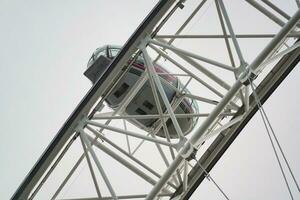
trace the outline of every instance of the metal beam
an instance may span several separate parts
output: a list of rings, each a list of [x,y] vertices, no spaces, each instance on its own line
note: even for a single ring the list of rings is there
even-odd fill
[[[158,35],[154,38],[159,39],[166,39],[170,38],[175,39],[218,39],[231,38],[231,35],[220,35],[216,34],[202,35],[195,35],[189,34],[191,35]],[[244,39],[248,39],[250,38],[255,39],[259,39],[272,38],[277,34],[235,34],[236,38]],[[289,37],[299,37],[300,35],[300,33],[296,32],[288,35],[286,36]]]
[[[243,129],[258,110],[258,107],[255,102],[253,95],[251,95],[249,99],[249,110],[245,114],[243,120],[233,126],[228,130],[222,132],[210,146],[206,152],[205,151],[199,161],[205,168],[208,172],[212,169]],[[300,49],[297,49],[292,52],[286,55],[275,65],[271,71],[257,87],[256,91],[262,104],[269,98],[276,89],[293,69],[297,65],[300,60]],[[176,196],[180,194],[182,200],[187,200],[193,193],[206,177],[202,169],[196,166],[189,172],[189,190],[183,194],[181,185],[174,194],[171,199]],[[245,111],[243,107],[242,107],[233,118],[235,118]]]
[[[51,142],[34,166],[20,185],[11,198],[12,200],[27,199],[29,194],[34,187],[46,171],[59,152],[74,132],[74,129],[82,116],[87,114],[101,95],[120,73],[125,64],[130,57],[137,49],[136,47],[140,41],[140,40],[144,38],[146,33],[151,32],[155,26],[167,12],[171,6],[175,3],[175,0],[160,0],[157,4],[129,39],[116,57],[110,65],[110,66],[90,90],[82,100],[67,120]]]
[[[141,177],[142,178],[149,183],[153,185],[157,184],[156,183],[156,181],[149,176],[138,168],[136,167],[125,159],[123,158],[119,155],[113,151],[109,148],[100,143],[101,142],[96,141],[94,145],[101,150],[107,154],[115,160],[117,161],[130,170],[134,173]],[[93,141],[93,138],[91,136],[87,135],[87,139],[91,142]],[[161,189],[165,191],[163,192],[169,192],[167,193],[171,192],[165,189]],[[172,186],[174,187],[173,184]]]
[[[146,200],[150,200],[154,199],[172,175],[177,168],[184,160],[184,156],[185,152],[189,152],[191,147],[197,144],[200,139],[207,129],[211,126],[214,121],[230,101],[235,94],[241,89],[242,85],[242,79],[235,82],[232,86],[228,92],[220,102],[214,109],[207,118],[195,132],[191,137],[185,144],[179,152],[179,154],[174,160],[170,166],[165,172],[162,177],[157,183],[154,187],[149,193]],[[288,33],[293,29],[300,17],[300,8],[293,16],[278,33],[268,44],[247,68],[247,70],[241,77],[247,80],[251,74],[247,73],[247,71],[254,72],[258,71],[260,65],[274,50],[285,38]]]
[[[144,194],[139,194],[135,195],[126,195],[118,196],[117,195],[118,199],[143,199],[148,195]],[[91,197],[93,198],[80,198],[64,199],[59,199],[62,200],[99,200],[99,198],[95,197]],[[158,197],[166,197],[171,196],[171,194],[159,194]],[[102,197],[101,200],[111,200],[114,198],[110,197]]]

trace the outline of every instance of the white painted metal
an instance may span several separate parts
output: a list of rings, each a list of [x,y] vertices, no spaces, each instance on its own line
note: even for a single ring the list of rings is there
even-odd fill
[[[130,158],[131,160],[135,162],[142,167],[152,174],[158,178],[162,177],[161,176],[160,174],[152,169],[141,161],[125,151],[120,147],[111,141],[107,138],[98,133],[97,131],[92,128],[88,126],[87,125],[87,129],[92,132],[96,135],[101,139],[109,144],[113,147],[118,151]],[[172,183],[168,183],[173,187],[175,187]]]
[[[189,70],[184,67],[176,61],[169,56],[164,53],[160,50],[154,46],[150,44],[148,45],[162,56],[167,59],[174,64],[179,68],[190,75],[196,80],[203,85],[216,94],[221,97],[223,97],[223,95],[218,91],[214,88],[204,81],[202,80]]]
[[[186,191],[188,186],[188,161],[185,161],[184,164],[184,169],[183,180],[184,178],[183,183],[183,191]]]
[[[80,138],[83,150],[84,150],[84,154],[87,161],[90,172],[94,183],[97,194],[99,199],[101,199],[102,198],[98,183],[96,178],[95,175],[92,164],[90,160],[90,158],[88,154],[88,151],[81,135]]]
[[[96,122],[88,120],[87,119],[86,123],[101,128],[113,131],[116,133],[119,133],[127,135],[138,138],[146,140],[152,142],[168,146],[172,147],[175,145],[171,143],[166,141],[150,137],[142,135],[142,134],[135,133],[131,131],[127,131],[122,129],[110,126]]]
[[[174,47],[174,46],[167,44],[164,43],[156,40],[150,39],[150,42],[153,44],[160,46],[164,48],[169,49],[177,53],[187,56],[197,59],[201,61],[206,62],[210,64],[214,65],[218,67],[232,71],[234,71],[234,68],[225,64],[221,63],[217,61],[211,60],[213,59],[206,58],[188,51]],[[162,40],[161,38],[160,40]]]
[[[238,55],[240,62],[241,67],[244,68],[245,68],[246,63],[243,56],[239,45],[237,40],[232,26],[228,15],[224,4],[223,1],[224,0],[218,0],[220,1],[216,1],[218,7],[219,5],[220,7],[223,15],[228,28],[230,34],[236,51]]]
[[[181,34],[183,35],[158,35],[154,38],[161,39],[166,39],[170,38],[175,39],[228,39],[232,37],[229,35],[216,35],[218,34],[210,35],[203,35],[205,34],[199,35],[192,35],[194,34],[187,35]],[[238,38],[250,39],[253,38],[253,39],[258,38],[272,38],[276,35],[274,34],[236,34],[235,37]],[[299,37],[300,35],[298,32],[294,32],[296,33],[291,33],[286,37]]]
[[[144,173],[129,162],[124,159],[120,156],[118,155],[110,149],[106,147],[97,141],[95,143],[95,146],[102,150],[102,151],[106,153],[112,157],[116,160],[121,163],[129,169],[133,171],[133,172],[137,174],[151,184],[153,184],[153,185],[157,182],[151,178]],[[93,138],[91,136],[87,135],[87,139],[91,142],[93,141]],[[170,193],[170,191],[163,189],[161,189],[165,192]]]
[[[108,119],[147,119],[160,118],[160,117],[164,118],[168,118],[171,116],[168,114],[157,115],[152,115],[148,114],[150,115],[133,115],[115,116],[109,116],[95,115],[93,119],[95,120]],[[209,115],[209,113],[197,113],[193,114],[175,114],[175,117],[178,118],[198,117],[205,117]],[[184,96],[194,99],[199,100],[200,97],[194,97],[193,95],[185,94]],[[232,116],[236,113],[224,113],[220,115],[223,116]],[[215,102],[210,104],[217,105],[218,102]]]
[[[209,139],[210,138],[215,136],[219,134],[223,131],[227,129],[233,125],[237,123],[242,120],[243,116],[238,116],[240,117],[237,117],[232,120],[226,124],[217,129],[216,129],[212,131],[208,131],[202,139],[197,143],[201,143]]]
[[[292,46],[280,52],[268,59],[264,61],[261,65],[261,69],[262,69],[269,64],[280,58],[289,53],[297,48],[299,48],[300,46],[300,42],[295,43],[293,46]]]
[[[145,47],[141,47],[144,49],[141,49],[143,53],[144,58],[146,62],[147,69],[149,70],[150,74],[152,77],[162,98],[165,105],[176,130],[177,134],[178,134],[178,138],[180,138],[184,137],[182,131],[176,118],[173,110],[165,93],[159,78],[155,70],[151,59]]]
[[[267,0],[263,0],[269,7],[289,21],[285,23],[272,12],[264,8],[261,3],[250,0],[246,1],[273,21],[282,27],[278,34],[239,34],[235,33],[224,4],[223,0],[215,0],[216,7],[223,34],[191,35],[180,35],[191,20],[204,5],[207,0],[203,0],[173,35],[160,34],[159,30],[171,19],[177,8],[182,6],[184,1],[180,1],[169,11],[176,1],[168,1],[162,11],[158,13],[135,40],[122,60],[117,64],[118,68],[112,72],[101,88],[93,98],[78,115],[68,133],[80,132],[79,136],[82,143],[83,153],[59,187],[51,199],[56,199],[61,191],[84,158],[86,159],[98,197],[80,199],[123,199],[144,198],[148,200],[169,198],[181,185],[183,194],[189,191],[189,180],[188,175],[192,166],[189,160],[194,152],[202,146],[202,142],[207,141],[232,126],[240,122],[243,118],[243,114],[230,120],[226,117],[236,115],[235,111],[244,106],[246,112],[249,108],[249,87],[245,86],[249,78],[259,74],[268,64],[275,61],[285,55],[300,47],[299,42],[280,52],[279,48],[287,38],[299,37],[300,33],[293,29],[300,19],[300,10],[292,17]],[[134,195],[136,194],[117,195],[94,150],[93,145],[153,186],[149,194]],[[231,66],[183,48],[173,46],[172,44],[177,38],[194,39],[212,39],[219,38],[224,39]],[[125,74],[130,72],[133,66],[127,68],[128,63],[135,63],[131,58],[133,53],[137,56],[140,52],[144,59],[144,67],[138,80],[128,92],[117,107],[111,108],[106,101],[106,97],[111,94],[114,88]],[[142,90],[146,83],[150,84],[152,93],[158,113],[129,115],[124,111]],[[259,54],[248,67],[237,38],[273,38],[260,54]],[[137,153],[142,153],[144,141],[148,141],[155,145],[158,151],[153,157],[162,157],[164,163],[163,174],[156,169],[154,163],[144,161],[145,158],[138,157]],[[193,101],[200,104],[205,103],[212,107],[209,111],[194,113],[175,114],[175,110],[186,102]],[[184,136],[178,120],[187,118],[193,120],[200,117],[204,118],[188,136]],[[92,157],[112,197],[105,197],[102,193],[90,160],[89,153]],[[156,70],[160,56],[177,67],[173,72],[161,72]],[[211,64],[228,73],[232,73],[234,84],[229,84],[226,79],[214,72],[214,68],[207,69],[205,64]],[[203,86],[213,93],[214,97],[202,96],[201,91],[188,93],[194,81],[199,85]],[[48,176],[38,184],[34,180],[20,196],[25,197],[31,192],[34,185],[38,189],[32,193],[32,199]],[[140,124],[139,120],[148,120],[156,119],[154,127],[132,128],[134,119],[136,124]],[[206,77],[199,76],[167,52],[170,51],[187,63],[194,67]],[[125,149],[115,142],[111,135],[115,136],[119,133],[124,134]],[[229,40],[231,39],[241,65],[239,70],[236,66]],[[179,80],[188,79],[181,87],[171,83],[166,77],[175,77]],[[174,90],[174,98],[170,103],[163,85],[167,85]],[[179,138],[171,139],[168,127],[170,121],[173,125]],[[137,138],[142,141],[134,146],[131,138]],[[162,129],[166,137],[158,138],[157,134]],[[155,53],[156,59],[152,59],[152,49]],[[34,177],[37,181],[43,172]],[[202,61],[204,65],[198,63],[194,59]],[[160,20],[164,16],[169,16],[164,20]],[[107,130],[113,133],[102,133]],[[46,166],[50,167],[50,160]],[[161,106],[160,99],[164,102]],[[122,125],[114,125],[118,122]],[[143,157],[149,157],[146,153]],[[220,88],[212,85],[217,84]],[[101,128],[98,131],[95,127]]]
[[[165,184],[172,175],[178,166],[182,163],[184,159],[181,155],[183,152],[187,152],[191,145],[197,144],[204,132],[209,128],[211,124],[214,120],[222,111],[229,102],[233,96],[237,93],[242,86],[242,80],[237,80],[222,100],[215,108],[208,117],[202,124],[194,135],[189,140],[184,146],[170,166],[166,171],[158,183],[154,187],[148,195],[146,200],[150,200],[155,198]],[[254,72],[258,70],[260,65],[284,39],[286,36],[293,28],[300,18],[300,8],[295,14],[289,21],[272,40],[248,67],[249,70]],[[243,75],[248,78],[251,74],[247,73]]]
[[[103,179],[111,194],[114,200],[116,200],[118,199],[114,190],[105,172],[96,155],[96,154],[93,149],[91,145],[91,142],[93,141],[89,141],[87,136],[83,130],[80,130],[80,136],[84,142],[87,147],[88,150],[91,154],[100,172]]]

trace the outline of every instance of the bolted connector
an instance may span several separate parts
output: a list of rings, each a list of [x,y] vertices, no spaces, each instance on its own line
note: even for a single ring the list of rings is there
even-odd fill
[[[193,145],[189,142],[185,143],[189,146],[187,148],[183,148],[179,153],[185,160],[189,161],[196,158],[196,156],[198,149]]]
[[[253,73],[255,72],[251,69],[248,68],[250,67],[246,68],[244,72],[239,76],[239,80],[246,86],[250,84],[250,80],[251,82],[256,79],[258,75],[255,73]]]
[[[77,133],[78,132],[81,132],[84,128],[86,125],[87,117],[86,116],[82,117],[82,118],[78,123],[75,129]]]

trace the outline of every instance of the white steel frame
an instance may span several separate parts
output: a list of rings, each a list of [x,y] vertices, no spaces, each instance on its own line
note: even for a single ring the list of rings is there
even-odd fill
[[[67,130],[62,143],[54,150],[51,159],[49,158],[25,187],[18,190],[14,199],[33,199],[74,140],[79,137],[84,151],[74,166],[50,199],[56,199],[63,188],[84,158],[86,158],[94,186],[97,193],[97,197],[85,199],[124,199],[143,198],[147,200],[158,198],[170,198],[179,186],[183,185],[183,192],[189,191],[188,174],[193,165],[189,161],[190,157],[202,146],[203,142],[210,140],[223,131],[229,128],[243,119],[243,114],[230,120],[225,118],[235,115],[237,110],[243,106],[246,112],[249,108],[249,95],[248,82],[256,78],[264,68],[300,46],[299,42],[282,50],[283,46],[287,40],[299,37],[298,24],[300,17],[300,8],[292,17],[267,0],[260,2],[249,0],[244,0],[281,27],[279,33],[257,34],[236,34],[232,25],[223,0],[214,0],[223,34],[217,35],[181,35],[182,31],[207,1],[203,0],[174,35],[160,34],[159,31],[172,16],[178,8],[182,8],[184,1],[161,1],[158,5],[162,5],[148,24],[140,27],[141,33],[136,36],[124,54],[112,64],[116,66],[103,83],[94,86],[94,93],[83,106],[82,110],[76,115],[75,119]],[[154,187],[146,194],[138,194],[118,195],[115,191],[114,187],[101,164],[94,147],[105,153]],[[116,110],[110,111],[105,111],[105,99],[120,79],[132,66],[127,62],[133,53],[142,54],[145,62],[146,69]],[[231,65],[225,64],[215,60],[181,48],[171,44],[177,39],[213,39],[221,37],[225,41]],[[159,113],[150,115],[127,115],[124,110],[147,81],[150,83],[157,108]],[[237,38],[273,38],[248,66]],[[161,157],[165,165],[165,169],[162,174],[156,171],[153,167],[136,157],[135,153],[140,150],[145,141],[154,144],[159,153],[156,158]],[[213,107],[210,112],[204,113],[182,114],[173,113],[185,97],[199,102],[208,104]],[[177,119],[188,117],[204,118],[188,138],[183,133]],[[146,128],[139,132],[130,130],[126,120],[136,120],[138,119],[157,119],[156,128]],[[184,93],[184,88],[189,88],[191,80],[213,92],[217,100],[197,94]],[[155,65],[160,58],[164,58],[183,72],[181,73],[160,73],[155,71]],[[171,85],[161,77],[165,75],[189,78],[181,90]],[[209,64],[231,73],[235,83],[231,84],[221,77],[215,74],[212,67],[208,69],[206,64]],[[101,187],[96,177],[92,163],[93,161],[110,193],[110,197],[104,197],[101,191]],[[125,135],[127,149],[123,148],[108,137],[111,132]],[[175,90],[177,98],[170,103],[163,88],[163,84],[167,84]],[[195,74],[181,63],[183,61],[201,72],[206,78],[215,83],[218,87],[213,86],[203,78]],[[171,139],[166,123],[169,118],[172,122],[175,128],[178,139]],[[131,137],[137,138],[142,141],[134,149],[130,142]],[[109,124],[114,120],[122,121],[122,126],[115,127]],[[158,138],[156,135],[161,128],[164,132],[166,138]],[[233,55],[236,52],[239,63],[238,65]],[[266,4],[271,10],[267,9],[260,4]],[[128,65],[125,71],[121,70],[124,65]],[[164,102],[162,106],[159,100],[160,96]],[[151,55],[155,51],[156,59]],[[285,18],[285,22],[278,16]],[[164,105],[166,110],[161,109]],[[110,132],[104,134],[105,130]],[[230,45],[229,39],[233,42]],[[181,58],[181,62],[176,59]]]

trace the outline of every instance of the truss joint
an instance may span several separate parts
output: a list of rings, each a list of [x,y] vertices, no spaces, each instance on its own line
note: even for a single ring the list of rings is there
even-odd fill
[[[250,83],[251,82],[256,79],[258,75],[250,68],[248,67],[246,68],[245,68],[243,72],[239,75],[239,79],[242,83],[244,86],[248,86]]]
[[[88,120],[87,116],[83,116],[79,121],[75,129],[76,132],[80,132],[85,128],[87,120]]]
[[[195,157],[197,153],[198,149],[190,142],[185,138],[183,139],[181,139],[177,144],[175,148],[178,150],[179,155],[185,159],[185,160],[189,162],[190,161],[194,159],[195,159]],[[182,148],[182,149],[180,152],[178,148],[180,146],[186,145],[185,144],[186,142],[188,146],[188,148]]]

